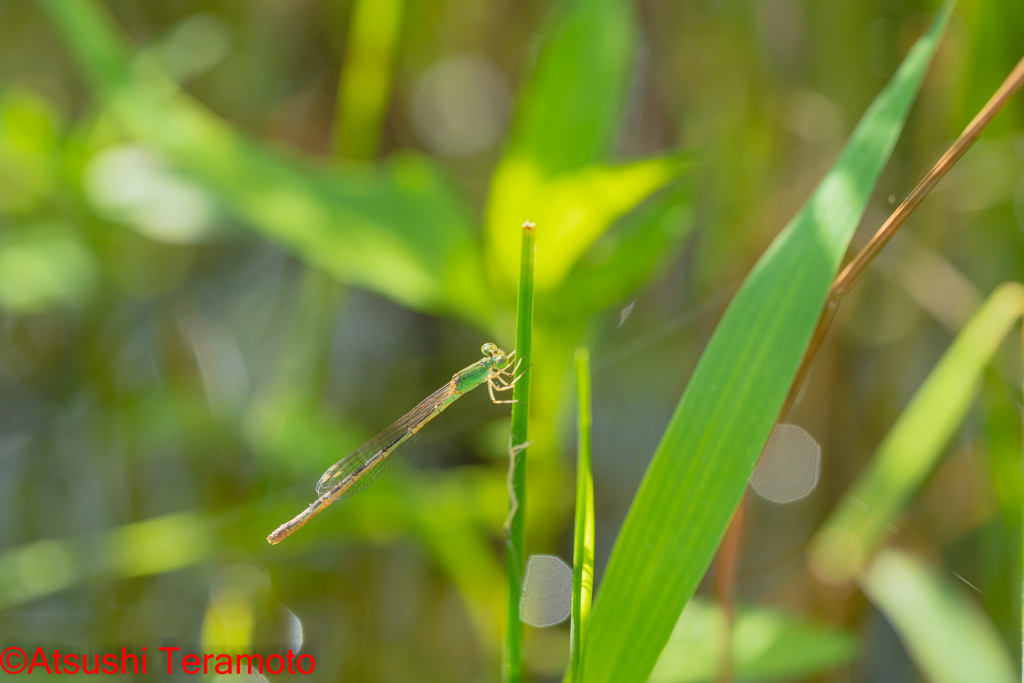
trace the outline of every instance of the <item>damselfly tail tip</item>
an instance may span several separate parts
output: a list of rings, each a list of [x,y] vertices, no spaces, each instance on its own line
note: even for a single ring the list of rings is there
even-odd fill
[[[288,535],[287,525],[283,525],[267,536],[267,541],[272,545],[276,545],[286,538]]]

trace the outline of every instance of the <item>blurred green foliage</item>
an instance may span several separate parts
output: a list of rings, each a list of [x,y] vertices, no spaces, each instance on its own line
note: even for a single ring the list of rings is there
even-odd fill
[[[831,165],[853,126],[939,7],[933,1],[632,3],[621,0],[374,2],[16,0],[0,4],[0,635],[27,643],[94,649],[112,643],[260,649],[303,642],[327,680],[495,680],[504,608],[501,526],[506,513],[507,411],[476,395],[452,407],[410,448],[410,462],[273,549],[265,534],[310,502],[319,473],[472,361],[483,340],[511,346],[520,223],[539,222],[527,551],[572,554],[572,350],[584,340],[593,352],[597,596],[622,518],[725,301]],[[1017,99],[920,210],[850,298],[793,417],[823,445],[823,479],[810,499],[783,508],[754,500],[739,571],[739,600],[776,608],[737,642],[737,669],[759,679],[801,676],[870,681],[921,656],[916,641],[890,647],[864,596],[811,581],[799,551],[866,468],[879,443],[979,301],[1024,271],[1024,103]],[[897,522],[900,543],[976,586],[959,591],[977,620],[995,622],[1004,648],[1019,647],[1020,624],[1002,607],[1019,553],[1020,353],[1007,342],[989,367],[981,411],[969,412],[936,470]],[[961,2],[852,244],[859,245],[968,121],[1024,52],[1021,7],[1013,0]],[[568,657],[568,626],[525,633],[525,665],[533,680],[560,680]],[[676,680],[706,680],[714,663],[694,657]],[[827,643],[831,656],[808,662],[802,643]],[[805,626],[795,612],[846,631]],[[848,632],[862,636],[856,659]]]
[[[975,678],[996,683],[1009,683],[1016,680],[1014,665],[1006,654],[991,623],[977,606],[948,581],[935,575],[913,558],[899,551],[887,550],[881,552],[872,562],[865,574],[863,583],[866,591],[891,620],[927,678],[936,683],[948,683]]]
[[[838,510],[826,522],[810,547],[810,562],[816,574],[825,580],[838,583],[850,580],[860,573],[893,518],[933,469],[948,441],[962,421],[973,398],[984,368],[991,360],[1010,329],[1024,314],[1024,286],[1011,282],[998,288],[957,337],[955,342],[922,386],[880,446],[871,467]],[[1006,503],[1013,509],[1020,510],[1020,498]],[[1005,479],[1020,479],[1007,471]]]
[[[817,624],[805,622],[777,610],[761,608],[742,611],[736,618],[731,649],[734,673],[742,680],[748,681],[791,679],[838,667],[851,661],[857,653],[856,639],[850,634]],[[678,683],[713,680],[725,655],[727,622],[720,606],[698,599],[690,602],[675,627],[650,679],[651,683]]]

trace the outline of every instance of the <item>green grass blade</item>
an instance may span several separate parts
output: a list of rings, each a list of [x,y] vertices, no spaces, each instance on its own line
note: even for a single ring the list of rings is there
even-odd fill
[[[701,358],[656,451],[617,540],[595,603],[583,655],[582,678],[589,683],[638,683],[647,680],[677,620],[705,572],[769,436],[826,299],[828,289],[880,173],[896,141],[950,13],[948,4],[865,114],[836,163],[805,206],[759,261],[730,305]]]
[[[401,29],[406,0],[359,0],[352,5],[351,25],[345,60],[338,89],[332,145],[337,158],[372,159],[377,153],[381,128],[390,98],[394,57]]]
[[[1022,490],[1024,486],[1024,459],[1022,453],[1020,402],[1021,389],[1009,384],[993,363],[985,370],[980,397],[982,432],[987,451],[988,475],[1000,514],[985,525],[994,538],[1010,540],[985,543],[980,550],[980,565],[990,568],[984,575],[985,592],[991,599],[985,606],[1005,643],[1010,643],[1012,660],[1021,661],[1022,650],[1021,589],[1020,580],[1022,569]],[[1024,339],[1021,339],[1021,352],[1024,353]]]
[[[133,60],[109,16],[91,0],[39,0],[65,38],[110,113],[132,135],[143,140],[216,195],[222,206],[248,225],[283,244],[310,263],[344,281],[371,288],[413,309],[456,314],[476,324],[490,324],[494,309],[485,280],[478,246],[467,209],[438,171],[423,159],[408,157],[397,159],[381,170],[355,166],[326,169],[246,139],[180,91],[146,60]]]
[[[730,644],[732,651],[732,670],[741,681],[770,681],[804,679],[850,663],[858,653],[857,641],[853,634],[802,619],[778,610],[766,608],[741,608],[736,618]],[[678,621],[650,679],[650,683],[693,683],[714,680],[720,670],[724,649],[727,645],[726,630],[728,626],[725,615],[720,606],[694,598]]]
[[[978,606],[960,592],[951,582],[943,580],[912,557],[898,551],[884,550],[874,559],[863,577],[862,586],[867,594],[894,626],[909,653],[930,683],[962,683],[969,680],[990,683],[1014,683],[1018,678],[995,629]]]
[[[888,524],[910,499],[937,463],[946,445],[963,419],[976,392],[983,370],[1016,320],[1024,313],[1024,287],[1013,282],[999,287],[962,331],[917,393],[881,445],[869,469],[845,501],[827,520],[811,545],[810,562],[815,574],[826,581],[839,582],[851,579],[863,566]]]
[[[573,586],[570,654],[570,680],[578,680],[580,656],[590,614],[594,575],[595,530],[593,482],[591,463],[591,428],[592,420],[589,352],[584,346],[576,349],[575,358],[577,382],[578,411],[577,437],[578,441],[577,477],[573,564]]]
[[[522,646],[522,625],[519,615],[519,604],[525,568],[526,454],[529,403],[534,295],[534,268],[536,248],[536,227],[527,221],[522,230],[521,271],[517,314],[516,359],[522,373],[513,390],[513,398],[509,472],[509,487],[510,509],[506,530],[507,605],[504,646],[502,656],[502,680],[508,683],[517,683],[522,680],[523,669]]]

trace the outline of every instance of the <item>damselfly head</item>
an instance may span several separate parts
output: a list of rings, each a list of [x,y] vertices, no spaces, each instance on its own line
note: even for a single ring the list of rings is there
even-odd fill
[[[496,345],[492,343],[485,343],[481,348],[481,352],[485,357],[485,364],[490,368],[500,370],[508,366],[510,360],[504,351]]]

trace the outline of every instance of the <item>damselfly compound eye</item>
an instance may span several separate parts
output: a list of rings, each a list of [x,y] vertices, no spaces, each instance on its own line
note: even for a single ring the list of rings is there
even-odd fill
[[[481,348],[481,353],[484,355],[491,356],[498,351],[498,347],[493,343],[484,343]]]

